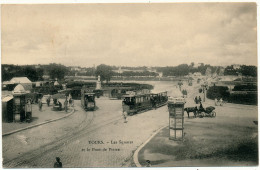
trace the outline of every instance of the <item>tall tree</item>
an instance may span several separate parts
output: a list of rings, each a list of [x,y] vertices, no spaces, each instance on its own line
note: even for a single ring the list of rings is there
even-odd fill
[[[242,74],[242,75],[247,76],[257,77],[257,67],[255,66],[250,66],[242,65],[240,69]]]
[[[107,83],[109,82],[113,74],[112,67],[109,66],[104,64],[100,64],[102,65],[98,65],[96,69],[96,76],[100,76],[101,80],[101,82],[105,80]]]
[[[36,69],[31,66],[27,66],[23,69],[25,70],[23,71],[25,76],[32,81],[37,81],[38,80],[38,76],[36,70]]]
[[[48,67],[48,73],[51,79],[56,79],[56,77],[59,81],[60,80],[64,79],[65,76],[68,72],[68,70],[66,66],[59,64],[51,63]]]

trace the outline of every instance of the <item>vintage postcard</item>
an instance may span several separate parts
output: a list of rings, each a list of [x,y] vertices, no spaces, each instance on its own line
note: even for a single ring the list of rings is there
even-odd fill
[[[2,143],[2,168],[98,168],[155,167],[191,168],[202,167],[231,167],[258,168],[259,161],[258,142],[257,30],[257,2],[182,2],[174,3],[166,2],[164,3],[82,3],[60,4],[1,4],[1,55]]]

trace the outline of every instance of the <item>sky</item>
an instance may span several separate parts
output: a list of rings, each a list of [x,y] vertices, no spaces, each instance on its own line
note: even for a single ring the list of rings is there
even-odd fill
[[[27,5],[23,4],[16,5],[6,4],[1,6],[1,32],[2,64],[16,64],[20,65],[29,64],[39,64],[58,63],[70,66],[92,67],[94,65],[105,64],[119,66],[175,66],[180,64],[203,63],[218,66],[224,66],[234,64],[257,65],[257,24],[256,3],[247,3],[163,3],[129,4],[36,4]]]

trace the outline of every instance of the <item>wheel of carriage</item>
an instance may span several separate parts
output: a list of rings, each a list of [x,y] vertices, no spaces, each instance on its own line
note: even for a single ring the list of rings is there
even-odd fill
[[[216,113],[217,112],[213,111],[212,110],[211,117],[216,117]]]

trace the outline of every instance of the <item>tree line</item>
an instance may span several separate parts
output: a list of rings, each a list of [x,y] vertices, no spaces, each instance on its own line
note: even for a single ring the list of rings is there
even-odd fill
[[[238,68],[234,68],[234,66],[230,65],[232,66],[227,66],[224,71],[224,75],[238,75],[240,74],[244,76],[248,76],[257,77],[257,67],[255,66],[250,66],[242,65]]]
[[[238,68],[236,68],[232,65],[225,68],[217,66],[213,66],[206,64],[201,63],[200,66],[196,67],[195,68],[194,63],[189,64],[181,64],[177,66],[157,67],[151,68],[157,72],[148,71],[147,67],[143,66],[144,67],[121,67],[130,71],[125,71],[120,73],[113,71],[119,69],[119,67],[102,64],[97,66],[96,69],[92,68],[86,68],[86,72],[79,72],[70,70],[70,68],[60,64],[53,63],[46,65],[41,65],[38,67],[34,65],[29,65],[23,66],[2,64],[2,81],[7,81],[14,77],[28,77],[32,81],[38,81],[43,80],[43,75],[48,75],[52,79],[56,79],[60,80],[64,79],[64,77],[68,75],[73,76],[77,73],[77,75],[81,76],[85,75],[86,76],[100,76],[101,81],[109,82],[112,76],[153,76],[155,77],[159,75],[158,73],[161,72],[164,77],[171,76],[175,76],[177,77],[182,76],[186,76],[192,73],[198,72],[205,76],[207,70],[210,70],[210,74],[214,73],[219,74],[223,73],[225,75],[239,75],[257,77],[257,66],[249,66],[243,65]],[[140,70],[137,73],[136,70]]]
[[[11,80],[14,77],[26,77],[30,79],[32,81],[36,81],[41,80],[43,79],[44,71],[42,68],[36,68],[33,66],[26,66],[8,65],[2,65],[1,72],[2,70],[2,81],[7,81]]]
[[[2,64],[2,81],[8,81],[12,79],[14,77],[26,77],[30,80],[33,81],[42,81],[44,75],[48,75],[51,79],[60,79],[58,80],[64,79],[64,76],[68,74],[69,70],[66,66],[59,64],[52,63],[48,65],[42,65],[39,67],[32,65],[20,66],[16,65],[12,65]]]

